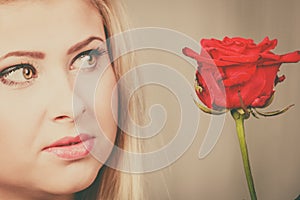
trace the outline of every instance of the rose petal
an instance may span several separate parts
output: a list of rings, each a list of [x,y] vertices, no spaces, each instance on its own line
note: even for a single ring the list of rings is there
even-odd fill
[[[227,61],[239,63],[256,63],[258,61],[259,57],[259,55],[240,55],[238,56],[227,56],[219,57],[219,59],[223,61]]]
[[[260,58],[265,60],[263,62],[267,61],[268,60],[280,60],[280,56],[278,55],[273,54],[275,53],[269,52],[265,52],[258,54],[262,57]]]
[[[256,46],[260,47],[261,51],[259,52],[264,52],[269,51],[273,49],[277,46],[277,39],[271,40],[270,41],[268,37],[265,37],[262,42],[261,42]]]
[[[261,108],[265,106],[265,105],[272,96],[275,91],[272,91],[269,95],[261,96],[259,96],[253,101],[251,106],[255,108]]]
[[[275,82],[277,75],[278,70],[279,72],[279,66],[281,65],[275,65],[271,66],[257,67],[257,73],[260,74],[264,74],[265,78],[265,83],[263,88],[261,92],[257,97],[251,104],[252,107],[263,107],[267,101],[273,94],[274,92]]]
[[[225,76],[223,82],[226,88],[227,87],[231,87],[237,85],[243,84],[251,79],[252,75],[253,77],[256,71],[256,65],[254,64],[242,64],[238,66],[232,66],[224,68]]]
[[[265,65],[263,66],[272,65],[277,65],[283,63],[295,63],[300,61],[300,51],[296,51],[294,52],[293,52],[281,55],[280,56],[278,60],[267,60],[269,61],[263,60],[263,59],[258,62],[258,65]]]
[[[300,61],[300,51],[296,51],[292,52],[289,53],[285,54],[284,54],[280,56],[280,61],[283,63],[295,63]]]
[[[260,94],[264,87],[265,83],[265,78],[264,74],[260,74],[256,72],[255,75],[252,76],[250,80],[242,85],[240,85],[236,87],[226,87],[227,103],[228,108],[239,108],[241,107],[240,98],[238,94],[240,91],[240,95],[246,107],[248,107],[257,97]]]
[[[218,68],[212,68],[204,67],[200,69],[200,71],[196,74],[199,84],[203,89],[201,93],[198,95],[200,99],[207,107],[212,108],[216,104],[215,101],[220,102],[217,104],[219,107],[220,103],[223,107],[226,105],[225,90],[224,86],[220,85],[217,77],[221,77]]]

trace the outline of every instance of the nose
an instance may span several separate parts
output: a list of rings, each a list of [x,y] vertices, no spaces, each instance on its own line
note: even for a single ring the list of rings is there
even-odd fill
[[[86,110],[86,109],[82,101],[77,95],[74,94],[73,93],[72,98],[66,97],[68,96],[63,97],[59,97],[61,101],[62,102],[55,104],[57,105],[56,112],[54,112],[52,116],[53,116],[52,119],[54,122],[62,123],[66,122],[70,123],[74,123]],[[67,100],[67,99],[73,99],[68,101]],[[65,101],[63,100],[64,98],[65,100]]]
[[[74,123],[86,110],[86,108],[83,101],[82,100],[78,95],[73,92],[73,85],[69,80],[67,75],[66,75],[58,77],[57,75],[53,84],[50,84],[50,88],[51,88],[49,92],[52,94],[50,100],[49,98],[48,115],[53,122],[58,123]]]

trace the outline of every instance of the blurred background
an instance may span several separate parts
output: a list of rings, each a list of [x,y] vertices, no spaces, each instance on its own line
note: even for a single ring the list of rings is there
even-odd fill
[[[147,27],[152,26],[172,29],[183,33],[198,41],[203,38],[214,38],[221,39],[225,36],[233,37],[238,36],[254,39],[257,44],[267,35],[270,39],[278,38],[278,44],[273,53],[282,54],[300,49],[300,0],[294,0],[189,0],[185,1],[177,0],[124,0],[129,16],[134,27]],[[252,117],[245,121],[246,131],[246,136],[253,175],[258,199],[263,200],[294,200],[300,193],[300,122],[299,118],[300,110],[300,63],[295,64],[282,64],[279,74],[286,76],[286,80],[277,86],[274,101],[266,110],[270,111],[279,109],[291,104],[296,105],[283,115],[269,118],[256,119]],[[172,165],[146,175],[147,182],[149,186],[147,190],[149,199],[194,200],[246,200],[250,199],[244,174],[241,155],[233,119],[227,114],[221,136],[211,153],[203,159],[199,159],[198,154],[210,121],[210,115],[198,112],[201,118],[197,135],[194,141],[184,154]],[[174,94],[159,85],[149,85],[144,87],[148,108],[155,104],[160,104],[165,108],[167,115],[167,122],[158,135],[146,142],[146,148],[150,151],[160,147],[166,144],[175,137],[180,121],[180,110],[179,103]],[[154,62],[167,65],[175,69],[190,81],[191,86],[194,81],[194,69],[185,61],[177,56],[160,51],[149,50],[137,53],[141,64]]]

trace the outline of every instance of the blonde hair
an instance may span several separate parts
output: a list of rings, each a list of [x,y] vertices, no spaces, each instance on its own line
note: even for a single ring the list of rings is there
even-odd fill
[[[137,174],[133,174],[122,172],[104,165],[99,172],[97,177],[91,186],[84,190],[75,194],[75,200],[97,200],[101,199],[110,200],[138,200],[143,199],[143,187],[141,182],[141,176]],[[93,5],[98,9],[103,19],[103,23],[105,27],[107,38],[111,37],[128,29],[129,29],[129,24],[124,11],[124,6],[120,0],[90,0]],[[128,112],[131,114],[131,118],[137,123],[143,123],[143,118],[144,106],[141,92],[135,92],[131,97],[124,93],[127,87],[123,85],[119,85],[119,111]],[[115,142],[116,146],[126,151],[133,152],[141,152],[141,144],[138,139],[131,137],[118,127],[117,138]],[[114,60],[112,64],[114,69],[117,80],[118,80],[127,72],[133,69],[134,61],[132,54],[126,55]],[[126,160],[122,159],[122,155],[113,150],[109,159],[113,160],[116,162],[122,162],[129,166],[133,165],[133,160]],[[111,49],[112,58],[114,55],[113,49],[119,48],[115,44],[111,43]],[[136,82],[133,84],[138,84],[138,75],[136,75]],[[123,122],[129,119],[118,119]],[[130,98],[129,105],[125,104]],[[123,43],[126,45],[126,41],[124,39]],[[134,128],[129,130],[134,131]]]

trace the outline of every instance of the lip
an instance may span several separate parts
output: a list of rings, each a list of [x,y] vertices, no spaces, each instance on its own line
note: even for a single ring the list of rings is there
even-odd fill
[[[56,156],[61,159],[66,160],[76,160],[81,159],[85,157],[90,153],[94,146],[94,141],[95,137],[88,134],[79,134],[78,136],[74,137],[67,136],[58,140],[46,147],[42,149],[42,151],[54,154]]]

